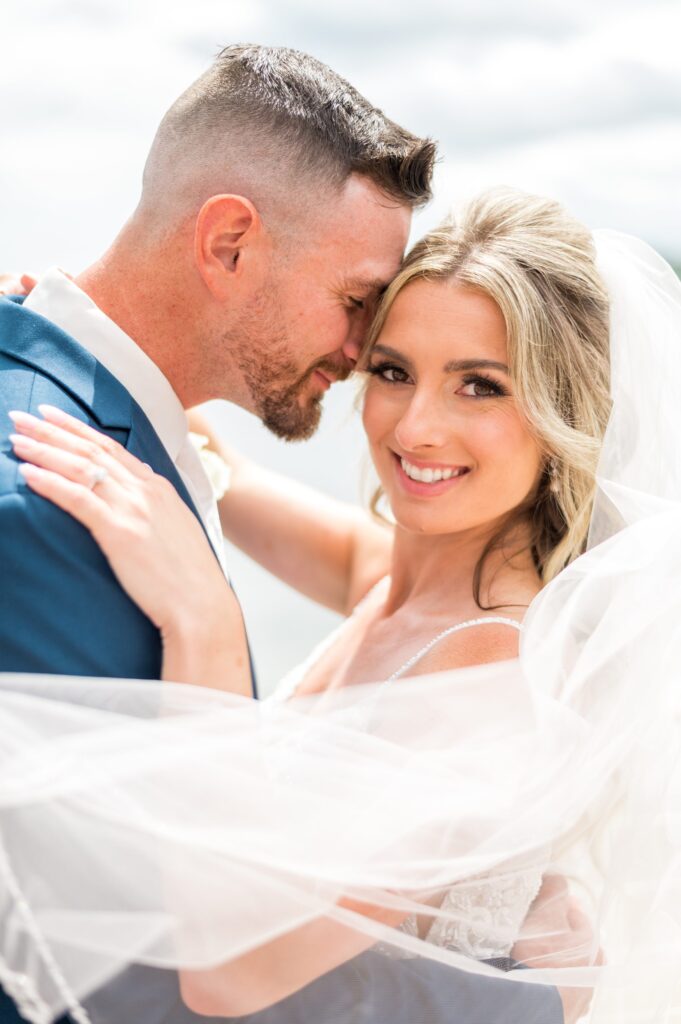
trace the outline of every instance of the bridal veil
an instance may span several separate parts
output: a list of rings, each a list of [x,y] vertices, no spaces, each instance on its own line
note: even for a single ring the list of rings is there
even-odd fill
[[[612,412],[603,447],[588,550],[542,590],[529,609],[518,661],[346,689],[284,703],[258,702],[188,686],[120,680],[0,676],[0,980],[35,1022],[46,1022],[69,1007],[78,1021],[78,1005],[130,964],[199,969],[226,962],[322,916],[361,934],[385,956],[420,957],[495,979],[502,972],[484,959],[547,932],[557,952],[509,975],[519,983],[594,988],[590,1020],[599,1024],[681,1020],[681,398],[681,285],[665,262],[642,242],[612,232],[595,232],[599,264],[611,298]],[[577,949],[572,931],[562,944],[549,908],[513,918],[514,893],[520,883],[532,896],[547,873],[564,877],[593,926]],[[358,914],[350,900],[418,915],[421,928],[392,927]],[[422,939],[434,923],[458,940],[440,944]]]

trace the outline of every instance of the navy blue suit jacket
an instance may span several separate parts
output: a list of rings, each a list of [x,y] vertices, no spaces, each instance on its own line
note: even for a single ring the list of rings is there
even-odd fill
[[[0,299],[0,671],[158,679],[161,667],[161,643],[157,630],[119,586],[99,548],[84,528],[52,504],[31,493],[24,484],[7,438],[13,427],[6,413],[13,409],[36,413],[39,403],[56,405],[112,436],[170,481],[193,512],[197,513],[177,471],[145,415],[127,391],[97,360],[60,329],[14,300]],[[435,964],[413,960],[393,960],[369,951],[316,981],[269,1010],[241,1019],[246,1024],[417,1024],[562,1024],[560,1001],[554,990],[476,978]],[[141,967],[129,970],[90,1000],[94,1024],[208,1024],[207,1018],[194,1016],[182,1003],[175,974]],[[11,1000],[0,992],[0,1024],[22,1024]]]

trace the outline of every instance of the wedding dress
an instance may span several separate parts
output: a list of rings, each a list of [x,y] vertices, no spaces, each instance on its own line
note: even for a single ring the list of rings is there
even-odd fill
[[[483,961],[525,937],[551,937],[556,958],[507,975],[510,984],[584,986],[595,990],[589,1024],[671,1024],[681,1019],[681,524],[681,286],[669,266],[641,242],[611,233],[598,234],[599,263],[611,297],[612,412],[600,458],[588,549],[538,594],[524,619],[518,660],[429,675],[408,675],[307,696],[258,702],[187,686],[119,680],[6,676],[0,679],[0,958],[3,975],[40,1001],[44,1021],[79,1002],[129,965],[195,969],[225,963],[322,919],[349,931],[380,952],[414,956],[460,972],[493,977],[500,972]],[[562,944],[552,917],[522,921],[541,877],[549,872],[568,878],[594,927],[587,946],[576,949],[569,929]],[[408,925],[396,928],[349,908],[359,902],[398,913]],[[605,950],[606,965],[595,966],[599,945]]]

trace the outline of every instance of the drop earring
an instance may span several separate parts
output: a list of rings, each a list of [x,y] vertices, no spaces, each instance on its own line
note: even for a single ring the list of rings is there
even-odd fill
[[[557,495],[559,493],[558,470],[557,462],[554,458],[550,458],[548,466],[549,480],[549,487],[550,491],[553,495]]]

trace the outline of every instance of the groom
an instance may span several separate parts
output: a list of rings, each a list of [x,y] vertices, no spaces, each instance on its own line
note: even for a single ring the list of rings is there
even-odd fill
[[[73,281],[57,271],[49,272],[25,300],[0,300],[0,671],[158,679],[162,646],[157,632],[121,590],[96,545],[79,524],[25,489],[8,441],[10,410],[36,412],[41,402],[56,405],[104,430],[170,480],[202,523],[220,560],[222,540],[211,488],[189,440],[183,410],[216,397],[229,400],[256,414],[279,438],[309,438],[319,421],[324,391],[352,370],[378,297],[399,266],[408,235],[412,209],[428,200],[435,146],[399,128],[322,63],[291,50],[237,45],[223,50],[209,70],[176,101],[161,122],[147,161],[139,206],[106,253]],[[466,1024],[558,1024],[564,1019],[554,990],[481,979],[415,961],[390,960],[369,951],[271,1009],[248,1018],[251,1024],[323,1023]],[[107,1024],[135,1019],[146,1024],[187,1024],[200,1021],[179,999],[174,975],[136,968],[103,992],[93,1004]],[[7,995],[0,1004],[1,1024],[20,1021]]]

